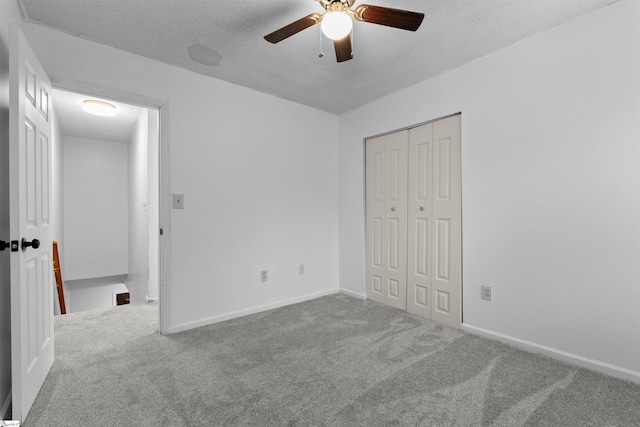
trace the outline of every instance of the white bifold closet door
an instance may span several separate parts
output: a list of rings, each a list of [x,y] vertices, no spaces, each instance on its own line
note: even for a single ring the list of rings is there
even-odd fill
[[[370,299],[401,309],[406,309],[407,237],[407,130],[368,140],[366,144],[366,159],[367,263],[367,294]]]
[[[457,328],[461,323],[461,177],[460,154],[460,114],[425,125],[369,140],[366,144],[367,250],[367,294],[369,298]],[[390,187],[401,193],[404,184],[405,195],[394,193],[391,198],[385,190]],[[397,260],[396,255],[405,257]]]

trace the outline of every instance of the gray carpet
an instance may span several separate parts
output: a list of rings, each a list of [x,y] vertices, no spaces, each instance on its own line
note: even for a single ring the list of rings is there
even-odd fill
[[[156,305],[132,305],[105,310],[79,313],[56,318],[56,362],[23,426],[322,426],[636,426],[640,425],[640,386],[571,366],[464,333],[370,301],[361,301],[338,294],[165,337],[158,334]]]

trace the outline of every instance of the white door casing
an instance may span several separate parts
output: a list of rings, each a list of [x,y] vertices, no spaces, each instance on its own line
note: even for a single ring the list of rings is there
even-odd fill
[[[366,201],[368,239],[366,254],[367,294],[370,299],[401,309],[406,309],[406,268],[407,238],[406,230],[407,220],[407,180],[406,161],[407,155],[406,130],[369,140],[366,144]]]
[[[10,218],[11,239],[31,242],[36,238],[40,244],[39,248],[29,247],[11,253],[11,265],[12,409],[14,419],[24,421],[53,363],[54,357],[53,324],[53,302],[51,220],[51,84],[43,69],[19,28],[12,25],[10,44]]]

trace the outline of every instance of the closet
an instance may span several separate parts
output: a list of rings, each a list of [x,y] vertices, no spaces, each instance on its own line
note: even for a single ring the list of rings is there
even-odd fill
[[[461,189],[460,128],[461,118],[459,114],[419,126],[366,140],[366,285],[368,298],[458,328],[462,320],[461,299]]]

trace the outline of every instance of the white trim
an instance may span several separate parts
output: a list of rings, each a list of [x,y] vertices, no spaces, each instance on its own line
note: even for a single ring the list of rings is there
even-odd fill
[[[7,413],[12,401],[12,390],[10,389],[5,399],[4,403],[0,412],[0,420],[4,420],[6,417]]]
[[[365,145],[368,140],[392,134],[406,130],[410,130],[419,127],[452,117],[463,114],[460,110],[459,112],[454,113],[437,118],[429,120],[416,124],[407,126],[390,131],[385,132],[364,138]]]
[[[163,232],[158,241],[159,259],[159,287],[158,291],[159,305],[159,334],[165,334],[170,333],[171,317],[170,301],[171,279],[170,269],[171,263],[171,209],[170,184],[170,170],[169,119],[169,103],[165,102],[159,108],[159,199],[159,225]]]
[[[269,310],[318,298],[324,296],[335,294],[339,292],[338,288],[330,290],[319,292],[282,300],[237,311],[227,313],[194,321],[184,323],[172,326],[168,328],[167,333],[176,333],[225,321]]]
[[[366,294],[356,292],[348,289],[342,288],[340,288],[339,291],[340,293],[359,299],[364,300],[368,299]]]
[[[141,94],[124,91],[101,85],[96,82],[81,81],[74,79],[68,79],[64,77],[57,76],[54,83],[52,81],[52,87],[63,90],[88,95],[107,98],[113,100],[149,109],[157,109],[163,105],[167,101],[157,98],[149,97]]]
[[[595,371],[617,378],[640,384],[640,372],[635,371],[600,361],[586,358],[586,357],[566,352],[550,347],[523,340],[510,336],[467,324],[463,324],[462,329],[468,333],[490,339],[499,341],[529,352],[541,354],[557,360],[577,366]]]

